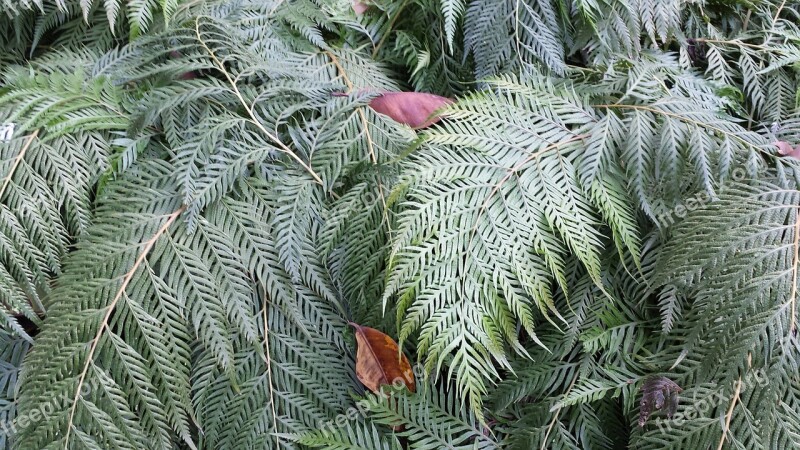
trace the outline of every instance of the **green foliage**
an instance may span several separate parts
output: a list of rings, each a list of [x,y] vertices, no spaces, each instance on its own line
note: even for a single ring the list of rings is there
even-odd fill
[[[778,155],[774,141],[800,144],[797,104],[800,2],[780,1],[463,0],[374,2],[359,16],[347,0],[72,1],[0,2],[0,123],[14,130],[0,145],[0,447],[19,449],[440,449],[791,448],[800,447],[798,309],[800,223],[799,161]],[[417,392],[368,393],[357,379],[350,321],[385,330],[417,364]],[[454,98],[433,127],[415,131],[368,107],[377,94],[413,90]],[[642,428],[636,425],[643,381],[662,376],[683,388],[674,421],[657,410]]]
[[[85,233],[93,217],[93,187],[100,172],[105,169],[110,151],[108,142],[115,132],[123,131],[130,122],[119,110],[120,92],[106,79],[101,77],[92,79],[88,72],[93,54],[65,52],[39,62],[40,72],[34,77],[20,69],[8,71],[4,76],[6,83],[0,96],[0,121],[15,124],[15,136],[3,147],[2,180],[0,191],[2,214],[0,281],[2,301],[6,308],[1,314],[8,319],[8,314],[22,314],[36,323],[45,311],[53,280],[62,273],[62,260],[75,240]],[[7,322],[15,329],[20,330],[15,319],[9,318]]]
[[[17,384],[20,367],[26,354],[30,347],[29,343],[23,338],[4,331],[0,334],[0,343],[2,350],[0,354],[0,418],[3,424],[12,424],[16,415],[16,406],[13,401],[15,390]],[[7,449],[12,442],[9,438],[9,434],[6,430],[8,425],[0,436],[0,446]]]

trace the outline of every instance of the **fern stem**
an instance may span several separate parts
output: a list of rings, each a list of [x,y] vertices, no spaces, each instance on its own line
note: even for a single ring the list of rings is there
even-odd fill
[[[273,5],[268,14],[270,17],[277,9],[277,8],[283,4],[284,0],[279,0]]]
[[[520,62],[520,68],[524,68],[525,64],[523,57],[523,53],[521,49],[520,43],[519,32],[519,16],[520,0],[516,0],[514,10],[514,41],[516,49],[516,53]]]
[[[544,436],[540,450],[545,450],[547,441],[551,433],[553,428],[557,422],[561,412],[563,410],[563,406],[560,406],[555,413],[552,420],[549,424]],[[564,394],[565,398],[570,393],[576,382],[580,373],[577,371],[570,384],[567,388]]]
[[[774,158],[775,156],[756,145],[746,140],[735,134],[729,133],[722,129],[709,124],[702,122],[677,114],[651,107],[642,105],[610,104],[594,105],[593,106],[608,109],[629,109],[640,110],[662,115],[680,120],[684,122],[728,136],[740,142],[746,146],[757,150],[769,156]]]
[[[589,134],[583,134],[581,135],[577,135],[567,140],[551,144],[543,149],[530,155],[517,165],[509,169],[507,174],[497,183],[483,202],[475,220],[475,224],[472,230],[472,235],[473,237],[479,225],[478,221],[487,208],[492,198],[511,177],[522,169],[525,165],[549,151],[554,150],[564,145],[581,140],[589,137]]]
[[[722,436],[717,448],[717,450],[722,450],[729,428],[735,406],[739,398],[740,393],[742,384],[741,377],[737,380],[736,387],[731,402],[727,411],[726,416],[725,425],[722,431]]]
[[[108,323],[118,302],[122,297],[125,292],[128,285],[137,271],[144,261],[146,257],[157,241],[169,228],[177,218],[182,213],[186,210],[186,204],[179,208],[167,216],[167,220],[157,231],[152,238],[144,243],[144,247],[131,268],[125,275],[121,285],[113,299],[107,307],[107,310],[95,336],[92,341],[81,375],[80,375],[70,411],[65,438],[64,450],[68,450],[70,437],[78,402],[85,379],[89,369],[93,361],[93,357],[98,345],[104,331],[108,329]]]
[[[783,0],[781,4],[778,8],[776,12],[772,21],[772,29],[774,29],[777,22],[782,11],[786,4],[786,0]]]
[[[224,75],[233,92],[247,112],[252,123],[263,133],[278,146],[279,150],[288,155],[302,166],[314,179],[319,184],[324,186],[324,182],[318,174],[275,135],[265,128],[256,117],[253,111],[253,106],[249,105],[243,97],[236,84],[222,63],[216,56],[214,52],[207,46],[200,33],[200,21],[204,16],[196,18],[195,25],[195,31],[197,39],[203,48],[207,51],[217,67]]]
[[[762,45],[745,43],[739,40],[731,40],[711,39],[707,39],[702,38],[698,39],[694,39],[698,42],[715,44],[732,45],[737,46],[746,47],[758,50],[767,50],[768,48]]]
[[[367,143],[368,150],[371,160],[374,165],[378,164],[377,158],[374,149],[374,143],[368,127],[369,124],[363,109],[360,105],[357,109],[362,125]],[[354,86],[343,67],[336,56],[331,51],[325,51],[325,54],[329,57],[339,73],[342,77],[348,90],[348,93],[352,93]],[[377,177],[379,192],[384,211],[383,218],[389,225],[388,210],[383,185],[380,178],[380,173]]]
[[[752,14],[752,8],[748,8],[747,13],[744,19],[742,26],[742,30],[743,32],[747,31],[747,29],[749,25]]]
[[[274,397],[274,392],[271,365],[271,357],[269,341],[268,306],[267,288],[263,284],[264,294],[264,305],[262,309],[262,312],[264,324],[264,344],[266,355],[265,359],[268,384],[273,426],[275,433],[276,444],[280,447],[280,439],[277,433],[277,426],[276,411]]]
[[[323,52],[328,56],[341,76],[348,90],[348,94],[353,92],[354,86],[343,67],[336,56],[330,51]],[[361,119],[363,128],[367,139],[369,154],[373,164],[377,164],[377,159],[374,151],[372,138],[367,127],[368,123],[362,107],[358,107],[357,110]]]
[[[790,300],[790,336],[796,332],[796,304],[797,294],[798,272],[798,266],[800,263],[800,210],[795,212],[796,216],[794,231],[793,254],[792,282]]]
[[[376,58],[378,52],[383,45],[390,34],[393,27],[399,18],[402,12],[410,2],[406,0],[398,9],[388,25],[386,32],[378,43],[374,49],[372,53],[372,58]]]
[[[0,199],[2,199],[4,193],[11,180],[16,169],[22,160],[27,151],[30,147],[37,136],[38,136],[39,130],[37,129],[29,136],[19,153],[15,159],[13,164],[3,182],[2,187],[0,187]]]

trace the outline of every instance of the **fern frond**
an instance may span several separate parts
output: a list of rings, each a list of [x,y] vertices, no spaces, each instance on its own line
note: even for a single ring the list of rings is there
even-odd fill
[[[67,67],[35,77],[12,70],[5,75],[8,85],[0,94],[0,115],[3,121],[17,124],[10,143],[4,146],[0,194],[2,222],[0,241],[3,257],[0,273],[4,287],[2,308],[6,314],[21,313],[37,323],[47,310],[44,298],[50,294],[52,278],[61,274],[62,261],[74,239],[84,234],[90,225],[93,214],[91,200],[93,186],[106,166],[110,150],[108,142],[112,135],[127,127],[128,119],[119,111],[121,99],[118,90],[106,79],[91,79],[85,72],[84,62],[79,59],[72,62],[75,72],[69,73]]]

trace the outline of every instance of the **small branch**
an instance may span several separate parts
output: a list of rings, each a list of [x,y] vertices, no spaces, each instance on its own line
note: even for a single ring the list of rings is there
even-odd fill
[[[717,448],[717,450],[722,450],[724,443],[726,439],[735,406],[739,398],[740,393],[742,385],[741,378],[739,378],[736,385],[735,391],[732,398],[728,409],[726,415],[725,425],[722,431],[722,436]]]
[[[698,127],[707,129],[727,136],[742,143],[747,147],[753,148],[766,155],[775,157],[756,145],[749,142],[739,136],[712,125],[677,114],[651,107],[652,106],[617,104],[605,104],[603,105],[593,105],[594,107],[610,109],[627,109],[640,110],[675,118],[684,122]]]
[[[507,174],[495,185],[482,204],[480,209],[476,217],[475,224],[472,230],[472,237],[475,233],[479,224],[478,221],[486,210],[491,200],[494,196],[509,179],[523,168],[525,165],[549,151],[557,149],[564,145],[565,145],[588,138],[589,134],[583,134],[581,135],[576,135],[566,140],[552,144],[537,152],[531,154],[521,162],[508,170]]]
[[[782,11],[786,4],[786,0],[783,0],[781,4],[777,10],[772,21],[772,29],[774,29],[775,25],[777,22]]]
[[[378,165],[377,157],[374,148],[374,144],[368,126],[369,124],[362,106],[357,107],[357,112],[360,118],[367,142],[367,146],[371,161],[374,165]],[[352,92],[354,88],[352,81],[348,77],[346,72],[336,56],[331,51],[325,51],[325,54],[329,57],[339,73],[348,89],[348,93]],[[378,176],[378,187],[380,196],[384,209],[384,219],[388,226],[389,222],[387,209],[387,205],[384,192],[384,188],[379,175]]]
[[[277,426],[276,411],[274,397],[274,393],[271,366],[271,356],[269,343],[268,312],[267,290],[265,285],[263,285],[264,291],[264,305],[262,311],[262,315],[264,323],[264,345],[266,354],[265,359],[266,369],[268,381],[270,404],[272,415],[273,428],[275,435],[276,443],[280,448],[280,439],[277,434]]]
[[[378,52],[383,45],[390,34],[393,27],[399,18],[402,12],[406,7],[409,3],[409,0],[406,0],[398,9],[395,14],[392,18],[387,27],[387,29],[383,36],[379,42],[375,47],[372,54],[372,59],[376,58]]]
[[[278,8],[280,6],[283,4],[284,0],[280,0],[276,2],[270,10],[268,14],[268,16],[272,16],[272,15]]]
[[[14,173],[27,151],[30,147],[37,136],[38,136],[39,130],[37,129],[29,136],[19,153],[15,159],[11,168],[9,172],[5,178],[1,187],[0,188],[0,199],[2,199],[4,193],[7,187],[10,183]]]
[[[235,81],[231,77],[220,60],[216,56],[214,52],[207,46],[202,38],[199,30],[201,17],[197,18],[195,26],[196,37],[201,45],[209,54],[220,72],[222,72],[235,95],[247,112],[250,120],[259,130],[277,145],[279,151],[286,154],[299,163],[314,179],[319,185],[325,185],[320,176],[307,164],[288,147],[275,135],[265,128],[256,117],[253,111],[253,106],[249,105],[244,98],[238,88]]]
[[[520,0],[516,0],[514,10],[515,17],[514,18],[514,39],[516,50],[517,55],[520,62],[520,67],[523,68],[525,66],[522,52],[520,44],[519,31],[519,24],[520,22],[519,18],[520,4]]]
[[[742,29],[743,32],[746,32],[747,28],[748,28],[752,13],[752,9],[748,9],[747,13],[743,22]]]
[[[800,210],[796,212],[796,219],[794,229],[793,256],[792,281],[790,299],[790,336],[796,332],[796,313],[797,293],[798,273],[800,262]]]
[[[358,107],[357,110],[362,122],[362,126],[364,130],[368,145],[368,150],[373,164],[377,164],[377,159],[374,151],[372,139],[368,129],[368,123],[362,107]],[[352,92],[355,87],[347,75],[346,72],[336,56],[331,51],[325,51],[325,54],[329,57],[341,76],[348,90],[348,94]]]
[[[768,47],[761,45],[755,44],[751,44],[736,40],[727,40],[711,39],[699,38],[694,41],[705,43],[719,44],[726,45],[731,45],[735,46],[746,47],[759,50],[768,50]]]
[[[555,425],[558,421],[558,419],[563,408],[559,407],[556,412],[545,433],[540,450],[546,450],[547,441]],[[576,373],[572,381],[566,390],[565,395],[568,395],[571,390],[576,382],[578,378],[578,373]]]
[[[141,266],[149,252],[154,246],[157,241],[170,227],[181,213],[185,212],[186,206],[182,206],[178,209],[167,216],[167,220],[158,230],[149,241],[144,242],[144,247],[132,267],[125,275],[121,285],[112,301],[106,308],[107,310],[93,339],[87,356],[86,361],[79,379],[70,412],[65,435],[65,442],[64,449],[69,450],[69,440],[83,384],[93,361],[93,357],[102,336],[104,330],[108,329],[108,324],[116,305],[125,293],[127,287],[140,266]]]

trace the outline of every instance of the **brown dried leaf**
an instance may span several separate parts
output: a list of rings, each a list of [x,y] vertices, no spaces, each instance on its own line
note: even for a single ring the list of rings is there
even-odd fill
[[[375,393],[379,392],[381,386],[393,384],[397,385],[404,384],[411,392],[415,392],[415,383],[413,371],[407,357],[399,351],[398,344],[389,336],[375,329],[350,322],[350,325],[354,327],[358,346],[356,362],[356,373],[359,380],[371,391]]]
[[[789,142],[783,141],[777,141],[772,144],[778,147],[779,153],[780,155],[785,156],[791,157],[796,159],[800,159],[800,145],[793,148]]]
[[[352,3],[352,7],[356,14],[357,15],[363,15],[369,7],[369,5],[357,0],[353,0]]]
[[[396,121],[407,125],[415,129],[427,127],[439,121],[441,117],[436,112],[442,108],[453,103],[450,99],[433,94],[414,92],[386,92],[370,101],[369,106],[378,113],[386,115]]]

